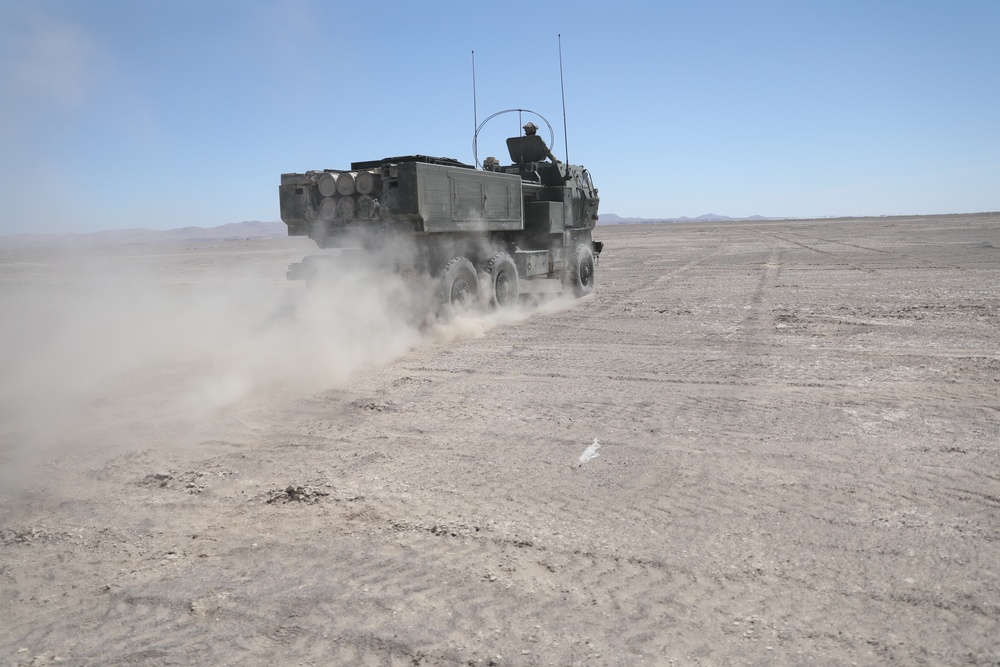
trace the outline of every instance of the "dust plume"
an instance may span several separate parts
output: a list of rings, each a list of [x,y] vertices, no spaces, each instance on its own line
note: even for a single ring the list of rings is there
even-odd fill
[[[161,247],[154,244],[136,249],[107,249],[84,254],[37,250],[29,257],[4,253],[0,265],[0,305],[4,313],[0,331],[0,488],[9,487],[25,467],[59,456],[102,447],[178,447],[194,441],[220,417],[240,407],[261,405],[344,386],[359,370],[392,360],[421,342],[444,343],[481,336],[489,329],[528,316],[529,308],[500,313],[463,312],[443,320],[433,316],[433,285],[369,265],[333,273],[307,290],[302,283],[284,281],[284,264],[264,254],[238,254],[222,244],[206,248]]]

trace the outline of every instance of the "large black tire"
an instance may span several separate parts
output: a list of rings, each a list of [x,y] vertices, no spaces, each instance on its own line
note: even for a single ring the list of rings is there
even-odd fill
[[[501,309],[513,307],[518,303],[519,293],[519,279],[514,261],[507,253],[501,252],[495,254],[485,266],[484,278],[488,281],[490,307]]]
[[[449,261],[442,271],[438,289],[438,299],[442,306],[460,308],[471,308],[478,304],[479,296],[479,291],[477,275],[474,267],[470,261],[463,257],[456,257]]]
[[[593,252],[589,244],[578,244],[573,254],[568,260],[568,266],[565,272],[565,287],[570,290],[577,298],[592,293],[594,286],[595,265]]]

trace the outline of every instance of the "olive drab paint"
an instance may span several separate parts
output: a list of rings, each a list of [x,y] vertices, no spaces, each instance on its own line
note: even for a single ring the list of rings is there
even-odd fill
[[[506,140],[511,163],[503,166],[495,157],[486,158],[483,170],[453,159],[415,155],[352,163],[349,169],[329,169],[282,175],[279,190],[281,215],[290,236],[308,236],[322,248],[341,248],[373,253],[404,238],[413,246],[406,270],[419,270],[445,282],[440,291],[447,303],[457,291],[450,274],[461,273],[460,280],[473,283],[486,278],[508,294],[539,279],[559,279],[568,290],[581,297],[593,289],[595,260],[604,245],[591,237],[598,218],[599,196],[585,167],[546,160],[552,156],[540,135],[528,134]],[[307,278],[315,263],[306,261],[291,266],[288,278]],[[476,275],[454,271],[457,258],[474,267]],[[504,300],[491,293],[491,300],[498,306]]]

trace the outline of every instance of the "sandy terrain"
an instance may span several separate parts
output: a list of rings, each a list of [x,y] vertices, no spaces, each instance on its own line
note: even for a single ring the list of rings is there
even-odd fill
[[[284,280],[284,267],[311,249],[300,240],[133,246],[79,256],[53,249],[0,250],[0,458],[0,663],[106,665],[1000,665],[1000,214],[974,216],[607,227],[596,230],[605,244],[594,295],[572,303],[558,299],[505,319],[475,315],[438,325],[414,324],[392,280],[347,284],[326,297]],[[596,438],[598,456],[579,463]]]

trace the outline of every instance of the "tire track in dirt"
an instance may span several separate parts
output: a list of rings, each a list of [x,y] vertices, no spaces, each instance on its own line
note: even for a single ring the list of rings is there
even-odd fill
[[[90,464],[81,487],[71,462],[51,471],[50,490],[11,512],[19,535],[45,519],[50,538],[0,545],[0,601],[14,610],[13,622],[0,630],[0,642],[15,663],[60,651],[73,663],[470,665],[801,664],[992,664],[999,654],[995,541],[1000,520],[993,316],[986,309],[991,277],[945,285],[965,310],[924,309],[939,272],[884,270],[877,284],[836,259],[762,233],[781,224],[606,231],[610,250],[618,232],[627,243],[604,257],[612,285],[564,309],[488,329],[478,338],[421,346],[381,368],[368,369],[347,387],[226,421],[233,429],[204,446],[213,456],[157,450]],[[302,503],[279,491],[296,483],[329,493]],[[602,444],[597,458],[576,466],[581,453],[596,437]],[[140,481],[164,472],[173,475],[167,487]],[[653,273],[674,270],[674,281],[657,286]],[[905,227],[897,238],[928,237],[918,227]],[[728,243],[713,255],[707,238]],[[71,537],[83,525],[86,540]]]
[[[721,238],[717,246],[710,251],[691,261],[658,277],[651,284],[644,286],[636,286],[635,292],[641,293],[660,286],[664,283],[668,282],[680,275],[702,265],[707,261],[713,258],[724,254],[731,246],[731,238]]]
[[[868,245],[863,245],[840,240],[808,235],[801,232],[796,232],[788,231],[787,235],[806,239],[813,242],[826,243],[833,245],[838,245],[859,250],[876,253],[913,260],[927,269],[945,269],[961,271],[967,271],[965,267],[951,264],[943,265],[939,262],[930,262],[926,259],[916,255],[893,250],[872,247]]]
[[[822,482],[788,487],[781,494],[766,485],[765,471],[771,475],[780,469],[790,452],[773,451],[773,470],[762,470],[746,480],[719,478],[702,465],[695,465],[696,474],[674,480],[674,491],[664,496],[654,512],[649,508],[636,508],[632,522],[618,517],[616,523],[627,525],[669,525],[671,534],[697,541],[706,517],[715,517],[728,525],[737,525],[751,519],[751,525],[766,518],[779,516],[789,506],[814,507],[817,494],[827,499],[827,505],[804,515],[799,520],[844,532],[838,539],[801,542],[801,549],[811,551],[835,548],[839,542],[850,542],[850,535],[863,525],[858,518],[842,520],[856,512],[857,489],[831,494]],[[742,334],[731,349],[744,348],[743,353],[752,349],[763,355],[760,366],[741,364],[729,366],[729,372],[718,373],[721,367],[706,368],[697,362],[686,361],[691,377],[711,378],[698,381],[707,385],[725,383],[730,389],[722,394],[692,396],[683,411],[670,399],[658,398],[646,405],[636,402],[635,407],[622,410],[621,415],[625,420],[648,410],[664,415],[661,433],[674,434],[675,444],[666,450],[680,452],[684,438],[677,437],[680,414],[689,414],[688,424],[700,427],[696,437],[723,433],[734,434],[740,439],[749,439],[754,432],[766,431],[776,416],[776,409],[765,410],[769,394],[764,392],[750,405],[743,395],[748,389],[779,388],[787,382],[786,371],[774,363],[781,353],[781,349],[767,343],[767,313],[762,310],[769,287],[778,281],[781,248],[773,247],[748,301],[758,309],[747,314],[743,320],[746,331],[758,331],[763,342],[752,341]],[[751,587],[769,581],[768,588],[795,590],[796,574],[769,573],[767,569],[737,560],[735,564],[726,565],[720,561],[718,568],[737,568],[733,572],[721,574],[702,574],[696,583],[702,596],[724,607],[733,607],[733,601],[739,601],[741,586]],[[875,647],[877,639],[858,626],[852,639],[846,642],[793,623],[794,633],[774,621],[758,621],[749,625],[790,636],[789,644],[802,637],[815,642],[831,641],[840,650],[859,641]],[[814,479],[833,478],[848,488],[854,474],[843,469],[846,458],[826,460],[799,455]],[[847,586],[837,592],[823,592],[830,601],[823,607],[831,614],[848,608],[863,616],[866,603]],[[585,559],[575,559],[576,569],[589,573],[575,578],[593,582],[594,590],[607,592],[618,586],[616,569],[606,569],[596,576]],[[613,377],[623,388],[633,384],[633,390],[615,390],[635,394],[634,382],[667,384],[646,367],[646,372],[624,372],[617,357]],[[633,615],[640,629],[636,637],[657,626],[662,637],[663,627],[646,621],[650,618],[669,619],[669,614],[655,604],[635,607]],[[535,514],[531,522],[544,525],[558,517],[575,523],[582,515],[563,508],[555,508],[549,513]],[[829,571],[830,578],[849,581],[858,577],[865,586],[879,581],[882,575],[859,573],[839,568]],[[731,502],[725,500],[715,505],[706,502],[706,498],[728,499],[735,493],[752,502],[753,514],[735,511]],[[819,411],[826,401],[820,395],[798,401],[800,411]],[[583,379],[597,376],[591,370],[549,375],[553,379]],[[842,382],[826,384],[834,399],[842,396],[852,379],[849,375]],[[575,322],[562,325],[568,332],[582,327],[586,312],[574,312],[569,319]],[[889,493],[871,497],[875,504],[898,504],[899,496]],[[528,505],[545,507],[551,504],[551,498],[540,496],[524,498]],[[805,577],[800,596],[811,596],[821,591]],[[596,336],[615,335],[622,330],[591,327],[590,332]],[[654,576],[647,573],[630,576],[639,589]],[[661,583],[653,585],[668,590],[668,595],[683,598],[684,592]],[[599,343],[585,347],[607,353],[613,345]],[[561,348],[553,348],[551,355],[540,355],[535,361],[551,361]],[[650,485],[655,485],[655,476],[640,475],[636,478]],[[755,482],[772,492],[749,493]],[[814,372],[803,367],[797,376],[807,380]],[[856,559],[865,552],[861,549],[853,549],[847,552]],[[933,613],[932,605],[921,605],[922,613]],[[825,335],[842,335],[842,331],[832,328]],[[718,590],[717,596],[705,593],[715,585]],[[529,392],[536,395],[545,388],[543,384]],[[781,403],[781,395],[771,394],[777,403]],[[687,610],[703,608],[689,603]],[[890,479],[885,478],[885,488],[891,488]],[[721,378],[736,374],[741,379]],[[644,560],[638,567],[649,569]],[[698,453],[691,456],[704,457],[706,453]],[[760,446],[753,446],[748,451],[758,450]],[[727,451],[720,445],[717,452]],[[537,378],[547,377],[542,371]],[[780,540],[772,531],[771,538]],[[569,507],[585,507],[571,503]]]
[[[876,269],[859,265],[842,255],[828,250],[824,250],[804,242],[798,241],[788,237],[788,234],[783,236],[773,232],[756,232],[764,236],[768,236],[802,248],[810,251],[836,260],[836,264],[841,264],[866,273],[879,273]]]
[[[599,312],[617,308],[622,304],[643,303],[651,292],[660,297],[664,285],[726,251],[730,243],[730,238],[709,232],[706,240],[699,238],[699,245],[696,250],[679,249],[675,256],[651,258],[641,265],[621,265],[614,262],[617,253],[627,251],[628,245],[622,248],[611,249],[603,267],[599,267],[598,287],[600,296],[599,303],[593,303],[594,299],[589,299],[588,307],[597,308]],[[684,262],[678,266],[671,267],[679,262]],[[696,254],[688,259],[687,254]],[[707,244],[707,249],[700,247]]]

